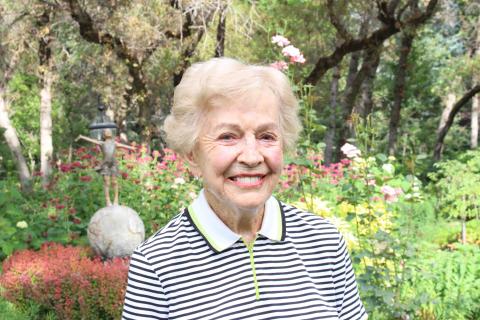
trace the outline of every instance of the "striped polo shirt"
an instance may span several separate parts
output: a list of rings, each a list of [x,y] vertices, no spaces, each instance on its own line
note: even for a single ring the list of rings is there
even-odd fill
[[[122,319],[318,319],[330,320],[345,319],[366,319],[367,315],[359,297],[350,259],[343,238],[334,226],[320,217],[277,201],[273,196],[266,203],[262,225],[253,244],[245,243],[240,236],[229,229],[210,208],[202,191],[197,199],[159,231],[137,248],[131,258]]]

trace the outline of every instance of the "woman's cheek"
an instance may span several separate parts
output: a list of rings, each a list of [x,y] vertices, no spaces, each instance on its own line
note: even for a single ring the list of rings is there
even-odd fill
[[[267,162],[271,170],[275,172],[280,173],[283,167],[283,152],[281,148],[279,148],[275,150],[271,150],[271,151],[268,156],[268,162]]]

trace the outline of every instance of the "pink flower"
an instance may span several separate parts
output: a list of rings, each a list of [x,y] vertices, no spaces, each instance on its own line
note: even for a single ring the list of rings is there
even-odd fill
[[[375,186],[376,184],[376,180],[374,179],[368,179],[366,183],[366,185],[371,186]]]
[[[81,162],[77,161],[76,161],[72,163],[71,162],[71,167],[74,168],[81,168],[82,166]]]
[[[389,202],[391,202],[389,203],[398,201],[398,196],[402,194],[403,193],[402,189],[398,188],[394,188],[387,185],[383,185],[385,186],[382,186],[380,191],[383,193],[385,201]]]
[[[341,147],[341,151],[349,158],[355,158],[361,155],[361,151],[359,149],[352,145],[348,143],[346,143]]]
[[[167,154],[164,159],[167,161],[173,161],[177,160],[177,157],[175,153],[171,153],[173,154]]]
[[[61,164],[60,166],[60,170],[65,173],[71,171],[72,168],[71,165],[67,164]]]
[[[270,65],[270,66],[276,69],[281,71],[289,69],[288,68],[288,63],[287,63],[284,61],[277,61],[271,64]]]
[[[148,163],[153,160],[152,159],[150,156],[143,156],[145,157],[141,157],[137,159],[137,163],[143,164]]]
[[[286,38],[280,35],[276,35],[271,38],[272,43],[276,44],[281,47],[284,47],[289,45],[290,43],[290,41]]]
[[[161,171],[167,169],[168,169],[168,167],[166,163],[164,162],[160,162],[162,163],[157,164],[157,170]]]
[[[284,56],[291,57],[300,56],[301,54],[300,50],[292,45],[288,45],[288,46],[282,49],[282,53]]]
[[[294,56],[290,56],[290,62],[294,63],[298,63],[302,64],[306,61],[303,55],[303,54],[300,53],[300,54]]]

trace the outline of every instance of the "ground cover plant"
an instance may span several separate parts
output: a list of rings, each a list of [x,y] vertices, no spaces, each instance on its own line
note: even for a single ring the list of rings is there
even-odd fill
[[[0,279],[3,297],[31,316],[38,317],[54,314],[56,319],[118,319],[121,312],[128,268],[128,259],[117,258],[110,261],[102,261],[100,257],[94,257],[90,249],[83,247],[66,247],[62,245],[53,243],[44,243],[38,251],[28,250],[18,251],[4,261],[2,275]]]

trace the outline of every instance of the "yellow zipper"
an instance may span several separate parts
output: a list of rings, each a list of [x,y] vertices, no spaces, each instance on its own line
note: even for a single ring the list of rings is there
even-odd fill
[[[260,296],[258,284],[256,275],[255,264],[254,260],[253,249],[254,243],[256,239],[254,239],[251,243],[247,243],[242,237],[242,240],[245,244],[248,250],[250,259],[250,262],[252,270],[254,283],[255,289],[256,300],[260,300]]]

